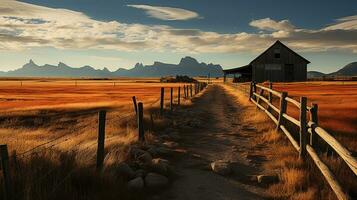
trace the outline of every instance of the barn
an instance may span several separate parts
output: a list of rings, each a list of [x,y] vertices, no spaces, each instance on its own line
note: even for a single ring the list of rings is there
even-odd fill
[[[247,65],[240,67],[231,69],[223,70],[224,76],[224,81],[226,81],[226,75],[234,75],[236,81],[243,82],[249,81],[262,82],[266,81],[277,82],[282,82],[307,81],[307,66],[310,62],[306,59],[289,48],[278,40],[271,46]]]

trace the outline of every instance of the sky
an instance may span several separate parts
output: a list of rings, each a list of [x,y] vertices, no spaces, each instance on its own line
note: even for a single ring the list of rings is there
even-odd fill
[[[178,63],[183,56],[192,56],[201,62],[219,64],[224,68],[240,67],[247,64],[277,40],[279,40],[309,60],[308,70],[315,70],[323,72],[332,72],[337,70],[350,62],[357,61],[357,0],[326,1],[322,0],[309,1],[279,0],[225,0],[215,1],[193,0],[154,0],[150,1],[110,0],[101,1],[95,0],[0,0],[0,71],[13,70],[20,67],[32,59],[39,65],[63,62],[74,67],[89,65],[99,69],[106,67],[111,71],[121,68],[131,68],[138,62],[148,65],[156,61],[171,63]]]

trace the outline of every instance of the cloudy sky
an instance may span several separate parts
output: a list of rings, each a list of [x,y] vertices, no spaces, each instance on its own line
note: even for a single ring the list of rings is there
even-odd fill
[[[108,67],[112,71],[120,67],[130,68],[137,62],[151,64],[155,61],[178,63],[181,57],[188,55],[194,57],[203,62],[220,64],[225,68],[237,67],[247,64],[261,52],[278,39],[311,61],[308,70],[318,70],[324,72],[332,72],[352,61],[357,61],[357,0],[326,1],[322,0],[309,1],[279,0],[226,0],[214,1],[192,0],[154,0],[150,1],[110,0],[103,1],[93,0],[0,0],[0,70],[5,71],[21,67],[25,63],[32,59],[39,64],[56,64],[61,61],[69,65],[79,67],[85,65],[90,65],[96,68]]]

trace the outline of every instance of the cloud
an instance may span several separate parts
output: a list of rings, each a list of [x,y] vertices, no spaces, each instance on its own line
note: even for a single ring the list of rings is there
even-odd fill
[[[227,53],[250,52],[259,53],[275,41],[279,39],[295,50],[302,51],[320,51],[339,50],[357,53],[357,41],[356,16],[345,17],[337,20],[335,24],[314,30],[295,27],[289,20],[276,21],[269,18],[250,21],[250,25],[258,30],[252,33],[240,32],[227,34],[193,29],[179,29],[171,26],[157,25],[130,24],[117,21],[106,22],[93,19],[82,13],[64,9],[56,9],[10,0],[0,0],[0,50],[15,51],[37,47],[53,47],[59,49],[105,49],[125,51],[140,51],[144,50],[160,52],[168,51],[186,53]]]
[[[254,20],[249,23],[252,26],[262,30],[277,31],[290,31],[296,28],[288,21],[290,20],[283,20],[278,22],[269,18],[263,18],[265,19]]]
[[[146,5],[128,5],[126,6],[144,10],[151,17],[156,18],[162,20],[188,20],[192,19],[199,18],[199,15],[195,12],[188,10],[179,8],[167,7],[154,6]]]
[[[355,16],[352,16],[341,18],[337,20],[336,21],[338,22],[333,25],[331,25],[325,28],[324,30],[336,30],[340,29],[345,30],[350,30],[357,29],[357,15],[353,15]]]

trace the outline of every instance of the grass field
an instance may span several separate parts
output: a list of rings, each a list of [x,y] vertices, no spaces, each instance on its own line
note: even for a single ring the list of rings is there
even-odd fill
[[[287,91],[289,95],[296,99],[299,97],[304,96],[308,98],[308,106],[312,103],[317,103],[319,107],[318,113],[319,125],[333,134],[344,144],[351,150],[357,152],[357,82],[308,82],[304,83],[275,83],[273,87],[275,90],[282,91]]]
[[[170,93],[170,87],[174,87],[174,103],[177,98],[177,87],[184,84],[163,84],[155,79],[94,80],[42,79],[22,80],[0,80],[0,138],[1,144],[7,144],[11,158],[17,154],[17,160],[11,159],[11,165],[17,167],[11,172],[18,192],[18,199],[74,199],[84,193],[92,197],[85,199],[114,199],[119,196],[125,197],[125,191],[119,190],[122,183],[114,177],[99,178],[99,174],[93,172],[96,157],[98,124],[98,110],[103,109],[107,110],[105,148],[106,154],[104,167],[107,175],[113,173],[113,167],[127,158],[128,147],[136,143],[138,137],[132,100],[132,96],[136,96],[138,101],[144,102],[144,119],[147,124],[151,116],[148,110],[155,109],[159,106],[160,88],[165,86],[165,102],[169,103]],[[158,116],[154,116],[156,131],[166,122]],[[149,142],[152,130],[146,130],[146,137]],[[74,172],[66,181],[62,183],[63,178]],[[56,191],[51,191],[59,185]],[[183,96],[183,88],[180,92]],[[107,192],[112,196],[106,196]],[[46,177],[39,181],[42,176]]]

